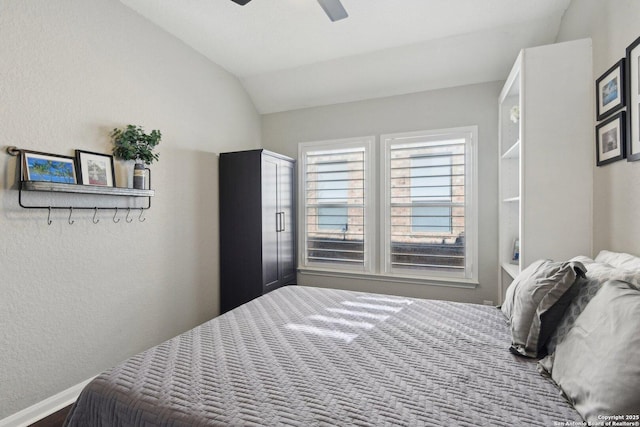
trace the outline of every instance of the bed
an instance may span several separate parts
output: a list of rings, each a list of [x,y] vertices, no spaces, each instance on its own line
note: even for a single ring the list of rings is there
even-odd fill
[[[288,286],[267,294],[129,359],[98,376],[83,390],[66,421],[66,426],[188,426],[223,425],[263,426],[404,425],[454,426],[579,425],[583,420],[553,382],[538,373],[537,361],[510,353],[511,334],[503,313],[495,307],[471,304],[419,299],[298,286]]]

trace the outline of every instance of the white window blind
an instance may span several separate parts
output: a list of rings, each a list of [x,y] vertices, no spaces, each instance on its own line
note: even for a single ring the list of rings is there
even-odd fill
[[[468,151],[474,133],[454,131],[448,132],[426,132],[422,134],[391,135],[384,137],[385,170],[383,174],[385,182],[385,204],[386,208],[384,250],[386,271],[411,275],[422,274],[433,276],[471,277],[472,255],[476,257],[468,245],[468,211],[467,189],[471,168],[467,161],[470,157]]]
[[[475,205],[477,189],[475,158],[477,127],[470,127],[387,135],[381,135],[379,148],[380,162],[375,161],[374,136],[340,140],[299,143],[299,203],[298,264],[303,273],[352,277],[374,278],[422,283],[455,283],[464,286],[477,281],[477,209]]]
[[[301,152],[304,167],[302,179],[304,202],[304,250],[301,264],[363,270],[366,264],[366,206],[367,202],[366,189],[367,147],[361,144],[348,144],[348,148],[340,144],[333,143],[328,145],[316,144],[309,146],[302,145]]]

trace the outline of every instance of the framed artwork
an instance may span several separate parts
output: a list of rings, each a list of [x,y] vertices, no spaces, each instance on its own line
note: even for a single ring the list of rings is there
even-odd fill
[[[599,121],[610,115],[616,111],[624,107],[625,103],[624,79],[625,71],[625,58],[623,58],[615,64],[596,80],[597,119]]]
[[[627,161],[633,161],[640,160],[640,37],[626,48],[626,62],[627,124]]]
[[[625,137],[626,133],[625,126],[625,112],[620,112],[596,126],[596,154],[597,166],[601,166],[625,158],[626,151],[625,148]]]
[[[114,161],[112,155],[91,152],[80,150],[76,150],[76,157],[78,165],[79,177],[79,183],[86,185],[94,185],[111,187],[115,187],[115,182]]]
[[[30,181],[42,181],[60,183],[77,184],[76,171],[74,158],[69,156],[63,156],[39,152],[29,151],[23,150],[23,179]]]
[[[520,254],[520,248],[519,239],[514,239],[512,250],[512,254],[511,263],[514,264],[519,264]]]

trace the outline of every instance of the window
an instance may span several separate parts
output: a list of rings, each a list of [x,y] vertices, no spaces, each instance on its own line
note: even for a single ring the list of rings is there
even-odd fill
[[[300,262],[300,266],[333,267],[340,269],[356,269],[365,271],[369,268],[368,249],[368,225],[366,221],[370,201],[367,192],[370,180],[368,176],[371,162],[368,158],[371,151],[372,138],[305,144],[300,144],[301,171],[301,199],[304,203],[301,220],[303,236],[300,246],[303,250]]]
[[[384,202],[384,258],[385,272],[403,275],[422,275],[468,279],[476,277],[475,271],[477,252],[474,247],[476,241],[475,224],[475,208],[472,203],[475,191],[474,166],[473,158],[476,128],[449,129],[448,130],[389,135],[382,136],[384,164],[382,173],[385,190]]]
[[[336,273],[359,270],[366,274],[411,281],[451,281],[464,282],[477,280],[476,182],[475,151],[477,127],[469,127],[434,131],[387,135],[380,136],[380,164],[374,162],[373,137],[300,144],[299,154],[300,198],[300,268]],[[375,187],[379,189],[379,209],[373,209],[376,203]]]

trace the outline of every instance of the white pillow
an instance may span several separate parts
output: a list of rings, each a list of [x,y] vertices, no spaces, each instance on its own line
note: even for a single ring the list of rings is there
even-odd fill
[[[640,270],[640,258],[626,253],[620,253],[603,250],[597,255],[595,262],[608,264],[616,268],[627,270]]]
[[[546,345],[548,354],[553,354],[558,343],[562,341],[574,324],[581,313],[590,301],[596,294],[604,283],[610,280],[618,280],[624,282],[630,283],[636,286],[640,286],[640,270],[635,271],[617,268],[609,264],[595,261],[583,256],[578,256],[571,259],[571,261],[578,261],[583,263],[587,269],[586,278],[579,288],[577,293],[569,304],[548,341]]]
[[[542,370],[548,372],[583,418],[590,423],[602,422],[601,416],[618,415],[637,415],[640,411],[640,335],[638,327],[640,323],[640,288],[625,282],[610,280],[605,283],[585,308],[563,341],[559,343],[554,354],[540,361],[539,365]]]

